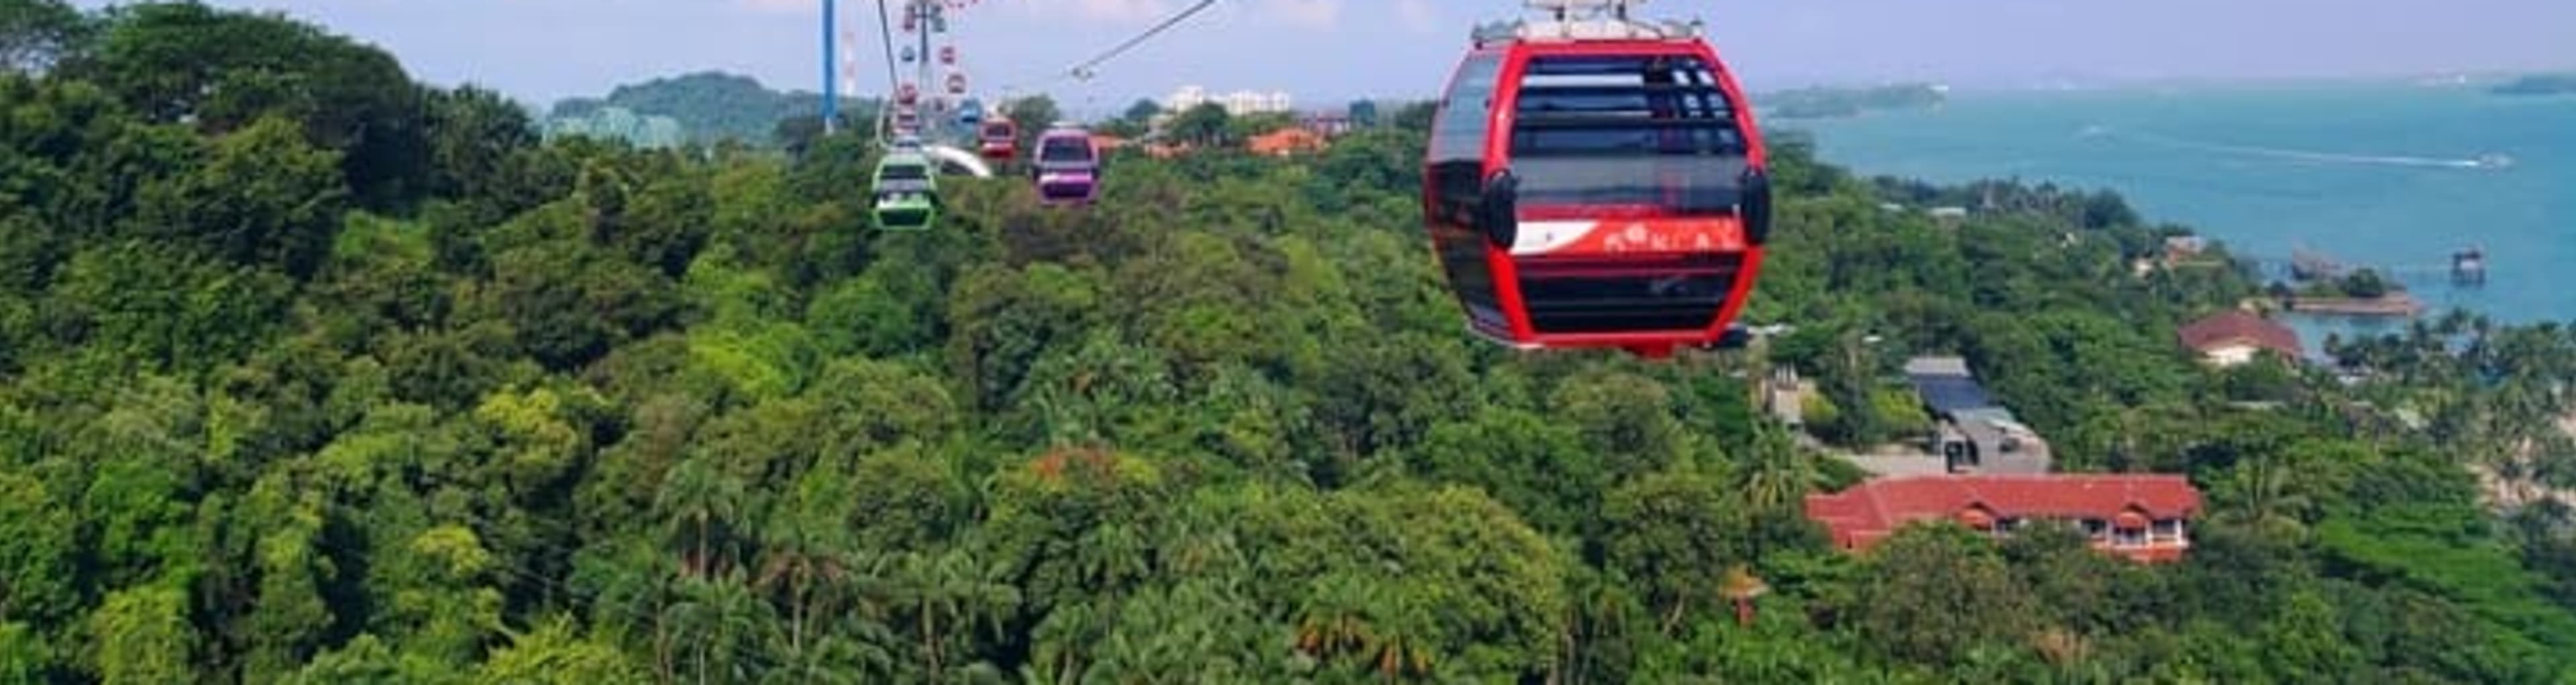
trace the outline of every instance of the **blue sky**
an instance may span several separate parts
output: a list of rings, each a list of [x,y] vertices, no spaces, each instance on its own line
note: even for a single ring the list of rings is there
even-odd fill
[[[2576,3],[2567,0],[1686,0],[1656,0],[1647,7],[1654,16],[1703,16],[1724,57],[1756,87],[1927,79],[1967,86],[2012,86],[2050,79],[2257,79],[2533,70],[2576,67]],[[818,88],[818,0],[210,0],[224,6],[276,9],[392,50],[418,77],[444,85],[472,81],[533,102],[603,92],[617,83],[688,71],[718,69],[753,75],[777,87]],[[1467,25],[1517,12],[1518,0],[1220,0],[1218,7],[1104,67],[1094,82],[1053,86],[1050,92],[1070,106],[1108,108],[1196,83],[1214,90],[1287,90],[1309,105],[1363,96],[1414,96],[1434,91],[1463,47]],[[954,33],[979,88],[1036,81],[1135,33],[1190,0],[983,0],[960,15]],[[882,92],[884,76],[873,2],[843,0],[843,11],[859,38],[863,89]]]

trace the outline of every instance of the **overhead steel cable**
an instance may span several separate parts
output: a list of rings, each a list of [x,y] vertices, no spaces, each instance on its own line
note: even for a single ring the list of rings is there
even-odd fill
[[[888,86],[887,97],[879,104],[878,133],[881,139],[886,139],[888,132],[887,122],[892,115],[895,93],[900,89],[901,81],[896,65],[896,55],[886,0],[876,0],[880,21],[881,43],[884,47]]]
[[[1140,34],[1070,69],[1067,73],[1078,78],[1086,78],[1085,74],[1095,67],[1137,46],[1215,4],[1217,0],[1200,0],[1193,5],[1178,12]]]
[[[1005,90],[1020,90],[1030,87],[1046,85],[1067,80],[1087,80],[1092,74],[1094,68],[1138,46],[1216,4],[1217,0],[1198,0],[1194,4],[1175,13],[1135,36],[1058,74],[1039,82],[1012,86]]]

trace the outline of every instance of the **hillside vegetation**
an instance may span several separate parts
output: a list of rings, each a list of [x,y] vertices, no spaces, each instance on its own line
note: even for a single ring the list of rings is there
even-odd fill
[[[800,119],[813,120],[819,95],[809,92],[781,92],[771,90],[752,78],[719,72],[701,72],[617,87],[603,98],[572,98],[556,103],[548,115],[550,121],[592,123],[606,110],[624,110],[642,118],[666,117],[677,123],[684,140],[710,144],[729,140],[761,147],[779,142],[781,122]],[[863,122],[873,118],[874,101],[844,97],[843,111],[846,121]]]
[[[2162,239],[2113,196],[2006,184],[1953,188],[1851,178],[1787,139],[1774,151],[1783,222],[1751,318],[1798,326],[1764,351],[1646,362],[1607,353],[1520,354],[1468,338],[1419,231],[1419,107],[1311,157],[1273,160],[1211,149],[1170,161],[1116,158],[1099,208],[1048,211],[1014,180],[943,182],[952,218],[928,234],[881,234],[866,224],[866,141],[821,137],[792,157],[730,149],[643,152],[579,139],[540,143],[525,113],[485,91],[414,86],[390,56],[303,25],[187,4],[149,4],[75,20],[0,77],[0,682],[142,683],[1105,682],[2562,682],[2576,671],[2576,555],[2565,508],[2484,509],[2466,464],[2563,480],[2564,440],[2546,429],[2576,372],[2576,335],[2561,327],[2499,328],[2466,319],[2336,348],[2375,379],[2355,386],[2274,365],[2205,372],[2172,345],[2174,325],[2254,292],[2228,271],[2130,272]],[[1776,362],[1805,368],[1841,409],[1824,433],[1850,445],[1886,439],[1903,420],[1870,401],[1909,352],[1963,352],[2073,468],[2189,473],[2212,498],[2186,563],[2142,568],[2090,552],[2072,532],[2043,530],[1999,544],[1951,526],[1911,528],[1863,558],[1836,553],[1799,513],[1801,495],[1851,478],[1753,410],[1746,380]],[[1955,228],[1905,208],[1950,195],[1992,199]],[[1769,585],[1740,627],[1727,590]]]

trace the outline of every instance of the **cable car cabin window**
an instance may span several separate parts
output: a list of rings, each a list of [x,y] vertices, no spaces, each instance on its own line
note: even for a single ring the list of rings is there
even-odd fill
[[[1082,139],[1057,137],[1045,140],[1042,146],[1040,160],[1045,163],[1086,163],[1092,160],[1092,149],[1088,141]]]
[[[1484,155],[1503,58],[1502,52],[1473,53],[1461,63],[1441,101],[1426,159],[1430,196],[1424,209],[1447,278],[1474,326],[1494,334],[1507,331],[1510,325],[1501,308],[1494,279],[1487,261],[1488,244],[1474,218],[1482,198]]]
[[[1435,163],[1463,161],[1481,161],[1490,124],[1492,100],[1495,94],[1501,62],[1500,54],[1488,53],[1470,56],[1460,67],[1444,97],[1430,149],[1430,158]]]
[[[928,176],[928,170],[926,166],[906,164],[887,165],[882,174],[883,179],[893,181],[909,181],[926,180]]]
[[[1696,56],[1553,56],[1533,58],[1520,85],[1511,142],[1512,168],[1520,176],[1523,208],[1581,208],[1588,214],[1683,216],[1732,213],[1739,200],[1743,173],[1748,163],[1748,144],[1736,122],[1734,109],[1710,67]]]
[[[984,126],[982,136],[988,139],[1000,139],[1012,137],[1015,133],[1009,126],[1005,125],[995,124]]]

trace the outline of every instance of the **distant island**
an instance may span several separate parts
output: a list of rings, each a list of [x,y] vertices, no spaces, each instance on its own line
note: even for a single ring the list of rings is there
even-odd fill
[[[551,132],[578,132],[626,139],[641,146],[654,147],[690,142],[710,143],[730,139],[756,145],[773,143],[777,125],[783,119],[812,113],[819,96],[807,91],[775,92],[751,77],[719,72],[701,72],[621,86],[604,98],[570,98],[557,103],[542,124]],[[844,97],[844,111],[863,121],[874,108],[874,101]]]
[[[2526,76],[2494,87],[2489,91],[2497,95],[2518,96],[2536,96],[2576,94],[2576,73],[2568,74],[2550,74]]]
[[[1918,109],[1940,106],[1945,100],[1946,87],[1927,84],[1901,84],[1867,88],[1808,88],[1776,92],[1765,96],[1769,116],[1785,119],[1822,119],[1852,117],[1871,111]]]

